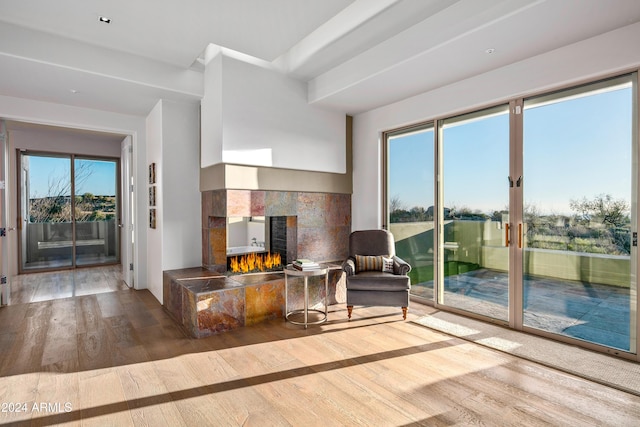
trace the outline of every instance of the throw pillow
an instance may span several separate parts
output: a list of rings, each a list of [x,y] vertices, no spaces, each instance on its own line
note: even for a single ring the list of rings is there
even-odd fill
[[[382,271],[388,273],[394,273],[394,262],[393,258],[387,257],[383,257],[382,262],[383,260],[383,266]]]
[[[355,255],[356,263],[356,273],[364,271],[382,271],[383,267],[383,256],[371,256]]]

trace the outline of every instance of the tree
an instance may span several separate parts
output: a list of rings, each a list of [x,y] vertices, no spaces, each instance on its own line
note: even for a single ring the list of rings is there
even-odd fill
[[[35,193],[29,202],[29,219],[31,223],[60,222],[69,222],[71,219],[71,181],[68,175],[50,175],[48,181],[47,196],[39,197]],[[79,188],[93,173],[92,164],[85,162],[78,165],[75,169],[75,185]],[[76,197],[76,220],[84,220],[85,215],[82,213],[87,210],[80,206],[85,203],[88,195],[93,200],[91,193],[85,193],[80,203]]]
[[[406,210],[405,204],[401,200],[399,196],[395,195],[390,198],[389,203],[389,212],[392,213],[396,211]]]
[[[610,194],[600,194],[589,200],[585,198],[570,201],[570,207],[577,212],[576,217],[577,222],[592,229],[601,223],[600,229],[592,230],[599,234],[599,239],[602,243],[602,245],[611,247],[610,253],[616,252],[624,254],[630,254],[630,239],[628,226],[630,223],[630,207],[628,202],[623,199],[614,199]]]
[[[582,222],[587,224],[593,221],[600,222],[609,227],[621,227],[629,223],[629,203],[622,199],[614,200],[612,196],[608,194],[600,194],[589,200],[583,197],[581,200],[570,200],[570,208],[578,212],[577,219]]]

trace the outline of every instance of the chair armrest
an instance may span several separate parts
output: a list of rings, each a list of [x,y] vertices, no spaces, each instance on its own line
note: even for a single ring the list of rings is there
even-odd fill
[[[350,276],[355,275],[355,262],[353,258],[349,258],[344,261],[342,265],[342,269],[346,272],[347,276]]]
[[[393,256],[394,264],[394,274],[401,275],[406,275],[411,271],[411,267],[408,263],[397,256]]]

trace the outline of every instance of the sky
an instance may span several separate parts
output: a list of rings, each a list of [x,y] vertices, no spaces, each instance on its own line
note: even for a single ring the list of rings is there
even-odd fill
[[[524,205],[535,206],[541,214],[571,214],[570,199],[591,199],[600,194],[610,194],[616,199],[631,201],[631,164],[632,89],[626,88],[528,108],[526,102],[524,111],[523,174]],[[446,207],[468,208],[486,213],[507,209],[509,188],[509,122],[508,113],[446,127],[443,132],[444,203]],[[433,205],[433,180],[434,162],[433,131],[429,130],[407,136],[394,138],[390,141],[389,164],[389,195],[400,199],[406,209],[417,205],[426,208]]]
[[[69,158],[28,155],[29,161],[29,172],[30,198],[57,195],[56,188],[70,188],[70,178],[71,162]],[[85,193],[91,193],[95,195],[112,196],[116,194],[117,177],[116,172],[116,161],[75,159],[76,181],[75,195],[81,195]],[[70,191],[64,191],[65,195],[69,195]]]

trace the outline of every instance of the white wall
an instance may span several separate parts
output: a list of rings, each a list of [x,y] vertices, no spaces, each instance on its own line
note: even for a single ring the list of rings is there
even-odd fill
[[[145,210],[147,214],[144,226],[147,230],[148,288],[161,304],[163,300],[163,288],[162,271],[202,265],[201,195],[199,189],[199,106],[195,104],[178,103],[161,99],[146,118],[147,142],[147,162],[156,164],[156,229],[150,229],[148,223],[148,206]],[[150,184],[144,184],[146,195]]]
[[[199,147],[200,143],[199,132],[199,105],[174,102],[164,100],[163,104],[162,125],[162,192],[163,270],[202,266],[202,253],[201,194],[199,190]]]
[[[633,69],[640,66],[640,50],[637,45],[640,38],[640,22],[599,36],[480,75],[355,116],[353,122],[353,172],[352,229],[357,230],[381,227],[383,222],[382,213],[382,170],[381,157],[382,151],[381,132],[414,123],[444,117],[472,109],[488,106],[514,98],[542,92],[554,88]]]
[[[290,78],[278,72],[232,58],[221,53],[207,64],[205,75],[205,101],[202,105],[202,168],[221,162],[226,163],[337,173],[346,173],[346,140],[345,136],[346,118],[343,113],[329,111],[310,105],[307,101],[307,87],[305,83]],[[217,152],[222,142],[221,155]]]
[[[223,148],[222,133],[222,55],[218,54],[208,61],[204,73],[204,95],[201,101],[201,109],[203,119],[201,125],[201,134],[202,142],[200,150],[201,162],[201,167],[222,163],[222,152]]]
[[[5,96],[0,96],[0,118],[50,125],[117,133],[131,135],[134,149],[134,187],[141,187],[146,181],[147,174],[146,163],[146,134],[144,118],[140,117],[83,108]],[[136,288],[145,288],[147,283],[146,248],[146,229],[138,226],[135,231],[136,249],[134,256],[135,267],[134,271]],[[136,215],[135,224],[146,224],[146,197],[137,196],[135,209]],[[10,165],[13,169],[7,172],[10,178],[9,187],[13,192],[17,187],[15,165],[15,153]],[[9,244],[11,253],[17,253],[17,233],[12,233]],[[16,206],[10,206],[10,226],[16,226]],[[17,274],[17,260],[12,258],[10,274]],[[15,203],[16,198],[14,193],[11,198]]]
[[[162,173],[163,169],[162,156],[163,131],[162,124],[163,101],[159,100],[146,119],[146,129],[147,137],[146,156],[147,160],[146,171],[151,163],[155,163],[156,171],[156,228],[152,230],[149,226],[148,190],[150,186],[148,179],[139,187],[145,197],[145,220],[139,225],[147,229],[147,249],[146,253],[148,282],[147,287],[161,304],[163,300],[162,280],[163,244],[163,230],[162,223],[163,213],[162,204],[164,199],[162,194],[163,184]]]

